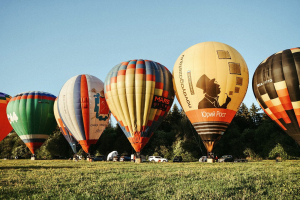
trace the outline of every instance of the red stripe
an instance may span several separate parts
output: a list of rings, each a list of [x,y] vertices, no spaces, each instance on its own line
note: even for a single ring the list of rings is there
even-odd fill
[[[88,89],[87,80],[85,75],[82,75],[81,78],[81,105],[82,113],[84,128],[85,132],[86,140],[89,140],[89,102]]]
[[[163,86],[164,84],[160,82],[156,82],[155,87],[157,89],[163,89]]]
[[[147,126],[150,127],[152,125],[153,121],[152,120],[148,120]]]
[[[158,120],[160,115],[155,115],[155,116],[153,121],[157,121]]]
[[[146,74],[146,80],[149,81],[155,81],[155,75],[148,74],[147,76]]]
[[[137,68],[135,71],[135,74],[145,74],[145,69],[141,68]]]
[[[170,92],[166,91],[163,91],[163,92],[162,96],[166,98],[168,97],[168,93]]]
[[[43,100],[41,99],[49,100],[53,100],[53,101],[57,98],[55,97],[44,96],[38,95],[23,95],[19,97],[22,97],[18,99],[40,99]]]

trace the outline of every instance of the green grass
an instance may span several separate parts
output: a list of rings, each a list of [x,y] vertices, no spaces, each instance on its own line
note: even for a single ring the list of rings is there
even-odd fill
[[[0,199],[202,199],[240,199],[244,198],[249,199],[300,199],[300,161],[287,161],[283,162],[267,161],[243,163],[200,163],[196,162],[188,163],[146,163],[138,164],[127,162],[92,162],[82,161],[76,162],[64,160],[0,160]]]

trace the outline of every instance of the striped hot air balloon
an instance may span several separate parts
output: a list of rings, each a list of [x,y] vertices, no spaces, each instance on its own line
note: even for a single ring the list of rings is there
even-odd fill
[[[96,77],[91,75],[84,74],[82,75],[78,75],[73,77],[66,82],[62,88],[59,94],[57,102],[58,102],[58,111],[63,123],[66,127],[72,134],[82,147],[85,152],[89,154],[89,148],[91,144],[96,144],[96,143],[109,122],[110,117],[110,113],[104,95],[104,86],[102,81]]]
[[[57,102],[57,98],[54,103],[54,113],[56,121],[59,127],[61,132],[65,138],[68,142],[70,146],[72,149],[72,150],[75,154],[77,153],[76,146],[78,143],[75,138],[74,138],[70,132],[63,123],[59,114],[58,109]]]
[[[123,62],[115,66],[108,74],[105,81],[105,96],[110,109],[124,133],[138,154],[147,143],[155,130],[161,123],[163,119],[168,112],[174,100],[174,93],[171,74],[165,66],[153,61],[140,59]]]
[[[35,91],[31,91],[18,94],[9,101],[7,108],[7,115],[9,119],[12,126],[18,135],[27,146],[33,154],[35,154],[35,150],[39,148],[56,128],[56,124],[53,111],[53,107],[54,101],[56,97],[53,95],[45,92]]]
[[[0,92],[0,141],[2,141],[13,129],[9,122],[9,120],[7,116],[6,111],[7,105],[11,98],[12,97],[4,93]]]
[[[178,58],[173,69],[173,77],[176,96],[187,116],[200,136],[208,152],[212,151],[215,144],[221,137],[231,122],[241,103],[246,93],[249,79],[248,69],[245,61],[238,51],[228,45],[217,42],[204,42],[195,45],[184,51]]]
[[[272,55],[259,64],[253,76],[253,80],[252,85],[254,94],[259,104],[268,116],[273,120],[290,136],[300,145],[300,87],[300,48],[298,47],[278,52]]]

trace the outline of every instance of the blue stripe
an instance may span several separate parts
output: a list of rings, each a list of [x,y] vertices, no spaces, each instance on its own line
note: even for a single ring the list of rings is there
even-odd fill
[[[81,75],[78,75],[75,81],[73,95],[74,93],[73,97],[74,107],[75,115],[80,132],[84,140],[86,139],[84,129],[83,119],[82,115],[81,102]]]

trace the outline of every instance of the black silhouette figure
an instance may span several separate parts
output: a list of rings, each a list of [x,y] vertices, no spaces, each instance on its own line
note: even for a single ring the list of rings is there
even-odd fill
[[[200,101],[198,105],[198,109],[209,108],[227,108],[227,106],[231,100],[231,99],[227,94],[226,102],[222,105],[220,105],[218,101],[220,92],[220,85],[214,81],[216,80],[214,79],[209,79],[204,73],[199,79],[196,85],[198,88],[202,89],[205,94],[204,98]]]

